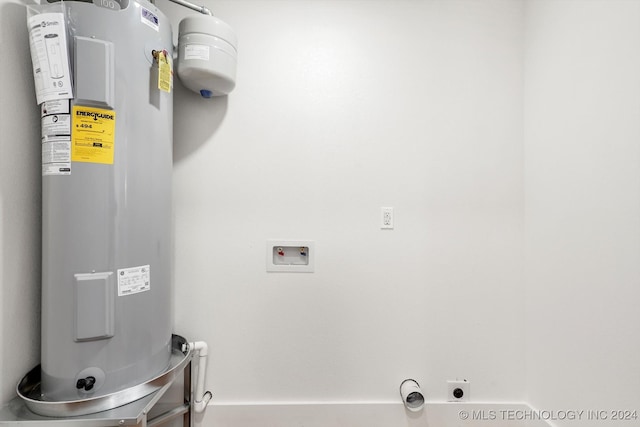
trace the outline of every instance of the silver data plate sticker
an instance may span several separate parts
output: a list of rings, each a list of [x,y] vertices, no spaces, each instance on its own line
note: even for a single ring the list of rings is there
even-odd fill
[[[150,290],[150,265],[146,265],[142,266],[132,267],[117,270],[118,296],[124,296],[136,294]]]

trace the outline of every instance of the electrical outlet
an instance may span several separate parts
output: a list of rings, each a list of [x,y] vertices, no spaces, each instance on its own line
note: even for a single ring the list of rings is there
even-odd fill
[[[381,223],[380,228],[383,229],[393,229],[394,227],[394,222],[393,207],[382,207],[381,210]]]
[[[450,402],[468,402],[470,399],[470,381],[464,380],[447,381],[448,387],[447,400]]]

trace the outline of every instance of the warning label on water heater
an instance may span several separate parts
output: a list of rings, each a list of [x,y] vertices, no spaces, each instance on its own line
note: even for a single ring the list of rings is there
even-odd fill
[[[65,175],[71,175],[71,161],[70,156],[71,148],[71,125],[70,104],[69,100],[44,101],[41,105],[42,154],[42,176]]]
[[[118,296],[132,295],[138,293],[148,291],[150,290],[150,265],[143,265],[145,266],[131,267],[132,268],[118,269],[117,272]]]

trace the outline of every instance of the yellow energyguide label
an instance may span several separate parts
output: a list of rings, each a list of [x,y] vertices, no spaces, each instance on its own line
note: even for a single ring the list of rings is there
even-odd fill
[[[106,164],[111,165],[114,161],[115,122],[116,118],[115,111],[111,110],[90,107],[78,106],[74,106],[72,111],[71,162],[82,162]]]

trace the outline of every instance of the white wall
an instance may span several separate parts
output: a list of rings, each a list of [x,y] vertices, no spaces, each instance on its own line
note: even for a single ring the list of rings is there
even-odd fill
[[[430,400],[445,400],[447,379],[469,378],[475,400],[522,400],[525,394],[524,371],[522,89],[523,3],[510,1],[233,1],[214,1],[208,6],[236,29],[240,41],[237,89],[226,99],[200,102],[177,89],[175,147],[176,331],[208,342],[212,348],[208,379],[218,403],[334,401],[398,401],[398,386],[405,377],[418,379]],[[315,240],[317,247],[315,274],[266,273],[265,243],[270,238]],[[396,226],[392,232],[379,230],[379,207],[395,206]],[[176,22],[188,12],[170,4],[161,3]]]
[[[638,355],[640,336],[640,262],[640,40],[640,1],[541,1],[527,2],[526,14],[525,133],[527,328],[528,401],[540,409],[557,410],[575,409],[608,411],[609,420],[588,422],[585,417],[580,425],[638,425],[636,420],[613,423],[610,410],[640,410],[640,359]],[[575,424],[558,422],[558,426]]]
[[[0,50],[4,59],[0,61],[0,339],[0,402],[6,402],[15,395],[15,386],[22,376],[39,362],[40,334],[40,294],[39,290],[40,268],[40,120],[35,98],[28,45],[25,7],[20,3],[4,0],[0,0]]]

